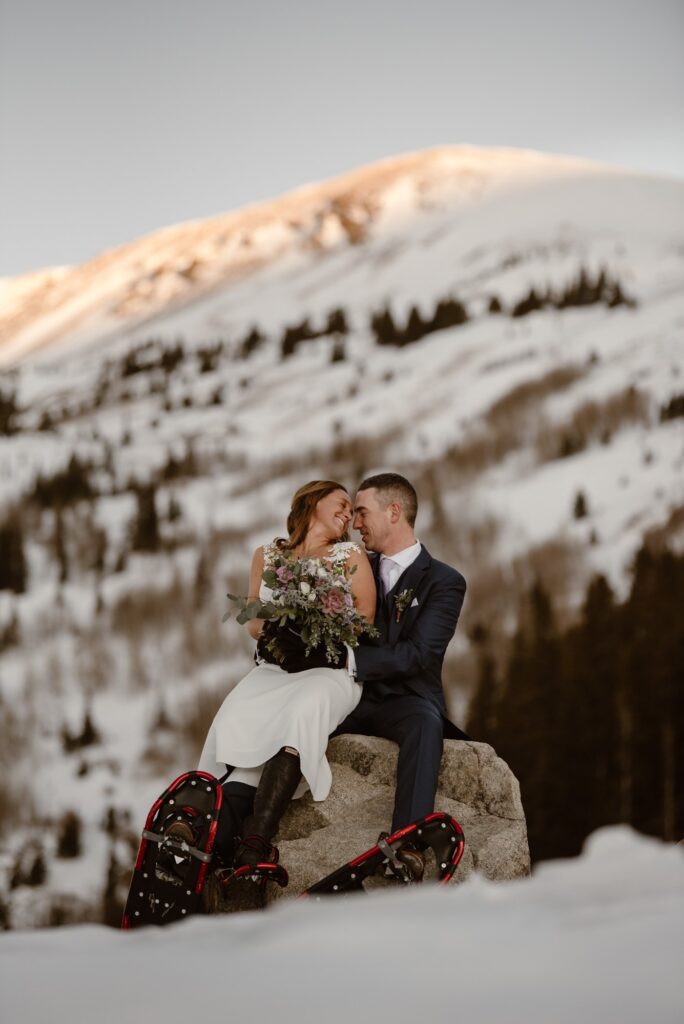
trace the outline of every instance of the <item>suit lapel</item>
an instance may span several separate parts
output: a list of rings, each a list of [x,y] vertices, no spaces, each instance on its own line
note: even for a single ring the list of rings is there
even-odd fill
[[[388,623],[388,618],[386,597],[382,598],[382,582],[379,574],[380,556],[375,553],[369,553],[369,559],[375,582],[377,599],[376,600],[376,610],[374,624],[384,632],[386,631]]]
[[[432,560],[426,548],[421,545],[421,550],[417,558],[411,563],[400,577],[389,595],[389,622],[388,639],[390,643],[395,642],[401,632],[408,609],[404,610],[398,623],[397,621],[395,605],[395,597],[405,590],[412,590],[412,601],[431,564]]]

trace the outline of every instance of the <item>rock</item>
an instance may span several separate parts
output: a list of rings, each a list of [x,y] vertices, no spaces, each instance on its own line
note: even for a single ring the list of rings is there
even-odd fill
[[[294,897],[316,881],[374,844],[380,831],[391,826],[398,747],[394,743],[379,738],[345,734],[330,741],[327,754],[333,773],[332,789],[326,801],[315,803],[309,793],[293,802],[283,820],[276,842],[291,881],[284,891],[271,886],[271,899]],[[449,740],[445,741],[435,809],[447,812],[459,821],[465,833],[465,852],[451,884],[460,884],[474,869],[491,880],[512,879],[530,874],[530,863],[526,826],[518,782],[508,766],[488,744]]]

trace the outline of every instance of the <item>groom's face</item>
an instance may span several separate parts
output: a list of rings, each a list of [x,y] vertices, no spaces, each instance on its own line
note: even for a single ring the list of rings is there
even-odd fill
[[[366,549],[381,553],[390,538],[392,530],[392,518],[389,507],[385,508],[379,502],[374,487],[357,492],[354,510],[353,528],[360,532],[363,541]]]

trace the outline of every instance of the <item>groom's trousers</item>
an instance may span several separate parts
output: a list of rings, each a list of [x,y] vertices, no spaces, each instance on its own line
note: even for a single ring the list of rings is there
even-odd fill
[[[433,811],[443,748],[443,720],[439,709],[429,701],[412,693],[374,696],[365,692],[359,704],[330,737],[352,733],[382,737],[396,742],[399,746],[395,800],[391,829],[393,833]]]

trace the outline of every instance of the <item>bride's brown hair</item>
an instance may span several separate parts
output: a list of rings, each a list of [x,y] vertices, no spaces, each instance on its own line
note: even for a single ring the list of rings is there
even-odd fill
[[[347,493],[346,487],[338,482],[327,480],[314,480],[304,485],[297,490],[292,499],[290,512],[288,516],[286,525],[288,533],[288,539],[279,541],[281,547],[293,549],[303,542],[307,534],[313,513],[319,501],[335,491],[340,490]],[[345,531],[340,540],[347,541],[349,533]]]

